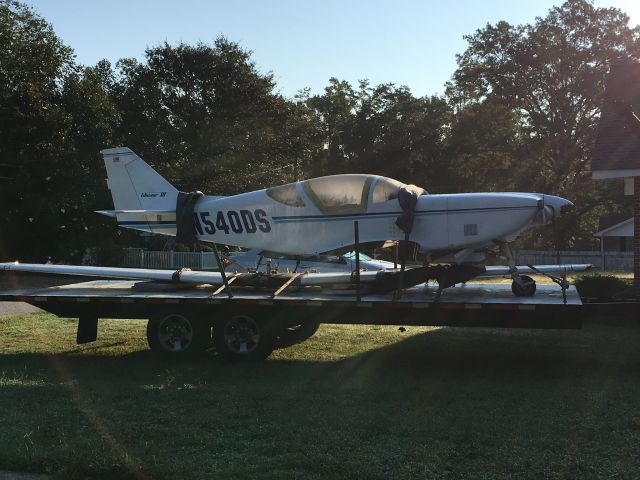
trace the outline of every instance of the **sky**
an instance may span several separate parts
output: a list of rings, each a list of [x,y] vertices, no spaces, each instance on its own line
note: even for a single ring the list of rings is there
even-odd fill
[[[274,74],[278,91],[288,97],[293,97],[301,88],[309,87],[312,94],[322,93],[332,76],[356,85],[359,80],[368,79],[372,85],[391,83],[408,86],[415,96],[443,94],[445,84],[456,68],[455,54],[464,52],[467,45],[463,37],[490,23],[505,20],[513,24],[531,23],[539,16],[545,16],[551,7],[560,4],[561,0],[457,0],[453,1],[411,0],[184,0],[26,0],[27,4],[50,23],[59,37],[75,51],[78,64],[93,65],[105,58],[114,64],[118,59],[132,57],[143,60],[145,49],[167,41],[171,44],[204,42],[210,43],[221,35],[253,52],[252,59],[260,71]],[[640,23],[640,0],[595,0],[596,7],[616,7],[629,14],[632,26]]]

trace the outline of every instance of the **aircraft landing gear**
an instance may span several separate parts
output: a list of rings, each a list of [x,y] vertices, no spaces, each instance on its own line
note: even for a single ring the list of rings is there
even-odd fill
[[[528,276],[519,274],[516,267],[515,259],[507,243],[503,243],[502,246],[503,253],[507,259],[510,273],[512,280],[512,291],[515,296],[522,297],[533,296],[536,291],[536,283],[534,279]]]

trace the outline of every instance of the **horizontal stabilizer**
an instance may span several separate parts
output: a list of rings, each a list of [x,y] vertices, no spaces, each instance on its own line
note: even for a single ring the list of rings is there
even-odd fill
[[[115,218],[116,218],[116,211],[114,210],[98,210],[94,212],[108,217]]]
[[[175,209],[173,210],[99,210],[95,211],[95,213],[114,218],[123,215],[144,215],[148,214],[153,215],[163,215],[174,214],[176,213]]]

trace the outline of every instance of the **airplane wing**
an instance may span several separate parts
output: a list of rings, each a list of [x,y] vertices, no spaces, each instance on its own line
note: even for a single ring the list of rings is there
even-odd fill
[[[217,272],[207,272],[184,270],[162,270],[138,268],[105,267],[47,264],[33,264],[14,262],[12,263],[0,263],[0,270],[65,275],[73,275],[106,278],[137,280],[146,280],[193,283],[210,283],[214,285],[222,284],[222,275]]]
[[[222,274],[218,272],[194,271],[188,269],[170,270],[164,270],[137,268],[105,267],[69,265],[41,264],[33,264],[13,262],[11,263],[0,263],[0,271],[12,271],[67,275],[72,275],[105,278],[135,280],[148,280],[164,282],[218,285],[223,285]],[[353,283],[354,279],[350,272],[336,272],[334,273],[319,273],[298,275],[295,284],[299,286],[318,286]],[[264,274],[258,274],[242,273],[237,275],[236,285],[251,285],[253,280],[268,277]],[[378,270],[368,272],[361,272],[360,277],[361,282],[366,283],[376,281]],[[280,274],[270,276],[275,279],[273,283],[286,278],[290,278],[292,274]]]
[[[156,281],[176,283],[222,285],[224,281],[221,272],[193,271],[188,269],[170,270],[158,270],[152,269],[42,264],[0,263],[0,271],[11,271],[84,276],[119,279]],[[370,293],[384,293],[396,290],[400,284],[405,288],[424,283],[429,279],[437,279],[442,289],[480,276],[501,276],[510,274],[508,266],[487,267],[488,272],[484,272],[484,267],[457,266],[457,270],[450,270],[441,266],[428,266],[409,269],[403,272],[397,270],[363,271],[359,273],[359,281]],[[281,273],[269,275],[262,273],[245,273],[233,274],[234,285],[273,288],[277,289],[286,285],[302,287],[324,287],[340,285],[356,286],[356,276],[350,272],[332,272],[330,273]],[[535,267],[517,267],[519,273],[560,273],[584,271],[593,266],[586,264],[578,265],[546,265]]]
[[[594,266],[591,264],[564,264],[562,265],[533,265],[534,269],[529,266],[516,266],[517,273],[522,274],[551,273],[565,273],[580,272],[590,270]],[[487,266],[485,272],[478,277],[484,277],[507,276],[511,274],[508,266]]]

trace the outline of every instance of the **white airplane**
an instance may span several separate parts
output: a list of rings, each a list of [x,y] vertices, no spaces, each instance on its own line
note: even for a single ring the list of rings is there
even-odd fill
[[[102,150],[108,177],[107,181],[114,203],[114,210],[97,212],[115,218],[119,226],[147,232],[176,236],[178,241],[188,243],[196,240],[283,253],[294,256],[317,255],[354,245],[354,221],[358,226],[359,243],[405,240],[416,243],[432,262],[449,263],[450,267],[439,265],[403,271],[402,287],[424,282],[429,278],[436,279],[442,288],[466,281],[485,272],[485,251],[497,245],[506,245],[527,230],[543,224],[560,214],[562,208],[573,203],[560,197],[534,193],[493,193],[429,194],[421,188],[377,175],[351,174],[327,176],[225,197],[180,192],[128,147]],[[509,268],[504,272],[514,277],[514,293],[529,295],[536,285],[530,278],[520,275],[507,248]],[[305,285],[329,283],[330,273],[297,281]],[[366,272],[365,280],[381,277],[383,272]],[[383,289],[388,289],[396,281],[386,276]],[[5,269],[19,270],[16,264],[0,264]],[[554,266],[545,271],[565,271],[568,267]],[[567,266],[573,271],[585,266]],[[124,271],[118,278],[129,278]]]
[[[415,242],[426,253],[446,252],[455,254],[455,263],[474,261],[474,252],[514,240],[522,233],[549,220],[560,213],[561,208],[573,203],[560,197],[533,193],[496,193],[428,194],[425,190],[377,175],[350,174],[322,177],[226,197],[181,193],[127,147],[102,150],[115,210],[98,212],[116,218],[120,226],[147,232],[180,236],[179,227],[193,225],[197,240],[297,255],[318,255],[354,244],[354,221],[359,221],[359,239],[361,243],[406,239],[406,230],[410,230],[408,240]],[[415,198],[415,204],[402,208],[403,197]],[[399,225],[395,222],[401,217],[411,224],[410,214],[414,214],[412,225]],[[193,207],[180,209],[179,202]]]

